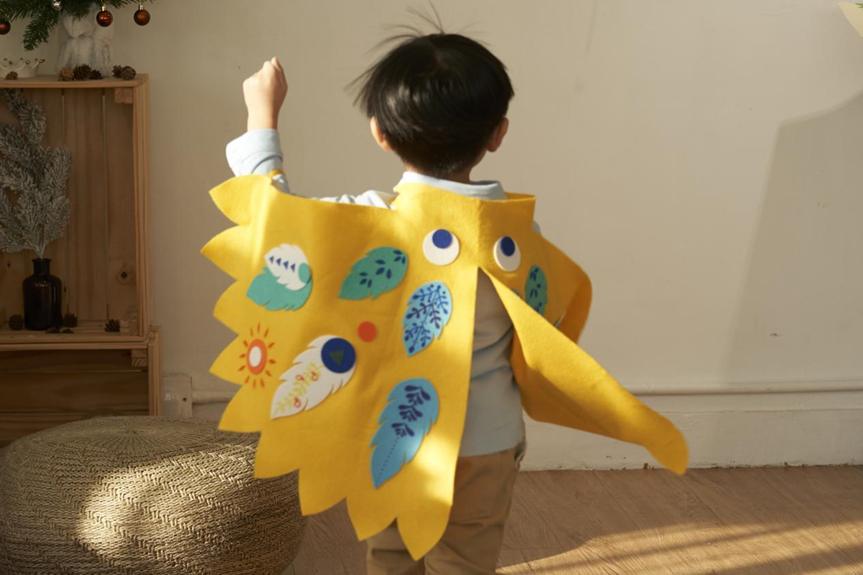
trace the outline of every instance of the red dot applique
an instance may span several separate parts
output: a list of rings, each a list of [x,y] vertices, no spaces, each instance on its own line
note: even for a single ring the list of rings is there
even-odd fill
[[[359,326],[357,332],[360,339],[365,342],[370,342],[376,339],[377,335],[377,329],[374,323],[367,321],[363,321]]]

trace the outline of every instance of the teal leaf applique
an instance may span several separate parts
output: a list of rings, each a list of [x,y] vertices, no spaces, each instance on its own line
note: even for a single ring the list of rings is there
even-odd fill
[[[256,303],[271,311],[288,310],[295,310],[303,306],[309,297],[312,287],[311,279],[301,290],[293,291],[280,284],[277,278],[265,267],[262,272],[253,280],[246,295]]]
[[[544,314],[548,302],[547,285],[546,277],[543,271],[535,265],[530,268],[525,287],[525,299],[529,306],[540,314]]]
[[[354,300],[364,299],[369,297],[374,298],[395,288],[405,276],[408,264],[407,254],[400,250],[392,247],[378,247],[368,252],[366,256],[356,262],[341,287],[339,297],[343,299]]]
[[[379,428],[372,440],[373,451],[371,459],[371,471],[374,485],[377,489],[386,481],[397,474],[404,466],[412,461],[432,426],[437,420],[439,409],[438,395],[432,384],[426,379],[416,378],[401,382],[393,389],[388,398],[388,402],[379,419]]]
[[[403,341],[408,355],[412,356],[429,346],[435,338],[439,337],[444,327],[449,321],[452,311],[452,299],[450,291],[444,283],[435,281],[424,284],[417,289],[409,299],[403,322]]]
[[[305,255],[299,247],[288,244],[283,244],[270,250],[265,257],[266,266],[258,276],[251,283],[247,291],[247,296],[253,301],[271,311],[288,310],[294,310],[303,306],[309,298],[312,288],[312,272]]]

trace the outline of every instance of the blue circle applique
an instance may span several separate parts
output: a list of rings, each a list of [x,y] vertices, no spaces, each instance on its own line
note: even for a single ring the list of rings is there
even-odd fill
[[[452,233],[447,230],[443,229],[439,229],[434,231],[432,237],[433,244],[440,249],[445,249],[449,247],[452,243],[453,239]]]
[[[508,236],[501,237],[501,250],[505,256],[512,256],[515,252],[516,248],[516,244],[512,238]]]
[[[334,373],[344,373],[352,369],[356,362],[356,353],[352,344],[343,338],[334,337],[328,340],[323,346],[321,350],[321,360],[326,368]]]
[[[448,265],[457,259],[460,249],[460,245],[458,237],[450,231],[442,228],[438,228],[428,233],[423,240],[423,252],[425,257],[430,263],[440,266]]]
[[[495,243],[493,250],[493,257],[495,262],[503,271],[510,272],[514,272],[519,268],[521,261],[521,255],[518,244],[511,236],[505,235],[499,238]]]

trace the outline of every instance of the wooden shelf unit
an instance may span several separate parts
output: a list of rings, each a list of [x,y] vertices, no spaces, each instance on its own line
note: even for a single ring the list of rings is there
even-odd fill
[[[0,254],[0,445],[31,432],[64,422],[98,415],[160,412],[159,333],[150,323],[149,255],[147,245],[148,147],[148,76],[140,75],[132,82],[112,79],[64,83],[51,76],[0,82],[0,89],[20,89],[46,112],[47,124],[45,144],[71,150],[72,166],[67,189],[71,205],[71,218],[64,237],[50,245],[45,256],[51,258],[51,272],[63,280],[63,311],[77,314],[79,322],[71,334],[9,330],[8,318],[23,311],[22,280],[32,272],[32,254]],[[120,320],[121,332],[109,333],[103,328],[108,319]],[[0,99],[0,123],[15,121]],[[110,383],[116,376],[117,386]]]
[[[24,330],[18,331],[11,330],[6,326],[0,329],[0,351],[23,351],[39,349],[43,350],[60,349],[92,349],[95,345],[100,349],[142,349],[147,347],[149,336],[141,336],[133,334],[128,326],[121,325],[120,332],[110,333],[105,331],[103,322],[93,321],[84,321],[74,328],[71,333],[62,333],[37,332]]]
[[[11,80],[0,79],[0,89],[45,89],[78,90],[128,89],[141,88],[148,84],[149,78],[147,74],[139,74],[134,80],[122,80],[114,78],[110,78],[99,80],[73,81],[61,81],[55,76],[42,75],[30,78]]]

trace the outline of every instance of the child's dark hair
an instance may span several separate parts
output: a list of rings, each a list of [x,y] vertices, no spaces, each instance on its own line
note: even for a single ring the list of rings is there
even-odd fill
[[[478,159],[505,115],[514,92],[504,64],[487,49],[477,42],[462,35],[442,33],[408,37],[386,54],[357,79],[360,89],[355,102],[369,118],[374,117],[387,142],[403,161],[432,176],[445,177],[471,167]]]

